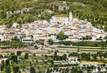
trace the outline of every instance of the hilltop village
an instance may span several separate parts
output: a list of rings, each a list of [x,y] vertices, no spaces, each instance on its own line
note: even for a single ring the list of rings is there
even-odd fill
[[[56,39],[56,35],[62,31],[65,32],[63,33],[69,37],[65,40],[73,41],[77,41],[81,40],[81,38],[88,36],[92,39],[89,40],[94,41],[100,38],[100,39],[104,39],[102,38],[106,37],[107,33],[101,29],[95,28],[97,27],[92,26],[91,22],[88,22],[87,19],[83,20],[81,20],[77,18],[73,18],[73,16],[72,12],[69,12],[69,16],[59,15],[52,16],[50,20],[49,21],[45,20],[38,20],[31,23],[27,23],[20,25],[22,24],[14,23],[13,22],[12,27],[8,28],[7,29],[5,25],[0,25],[0,40],[3,41],[8,41],[15,37],[17,37],[17,38],[22,40],[24,42],[34,41],[42,39],[45,40],[49,39],[53,39],[55,41],[59,41]]]

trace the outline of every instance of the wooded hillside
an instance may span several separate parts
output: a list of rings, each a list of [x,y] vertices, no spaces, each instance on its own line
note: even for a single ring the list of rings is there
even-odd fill
[[[70,11],[72,11],[75,18],[76,17],[77,17],[81,19],[86,19],[91,22],[93,23],[93,25],[99,28],[103,28],[103,29],[107,30],[107,0],[0,0],[0,24],[6,24],[10,26],[13,22],[17,22],[22,24],[23,23],[27,22],[31,22],[38,19],[47,19],[47,20],[53,15],[58,14],[56,15],[61,14],[66,14]],[[5,14],[9,11],[13,11],[12,12],[20,10],[23,10],[25,8],[30,8],[30,7],[34,8],[28,12],[26,12],[22,14],[14,14],[9,18],[7,18],[7,14]],[[69,9],[67,10],[59,11],[57,6],[61,4],[61,2],[64,3],[61,1],[66,1],[68,6],[69,6]],[[49,13],[49,11],[52,11],[52,13]]]

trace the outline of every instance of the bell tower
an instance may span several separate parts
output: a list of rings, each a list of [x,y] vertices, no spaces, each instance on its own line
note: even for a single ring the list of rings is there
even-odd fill
[[[73,17],[71,10],[69,13],[69,20],[72,21]]]

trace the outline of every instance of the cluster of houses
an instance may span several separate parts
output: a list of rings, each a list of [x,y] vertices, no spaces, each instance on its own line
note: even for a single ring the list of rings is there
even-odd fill
[[[65,11],[69,9],[70,8],[67,3],[66,1],[55,1],[54,6],[58,11]]]
[[[31,8],[24,8],[20,10],[12,11],[7,11],[6,14],[7,19],[8,18],[14,15],[27,13],[31,11],[33,8],[29,7]]]
[[[89,64],[82,64],[80,65],[81,69],[83,72],[84,73],[86,73],[90,71],[92,73],[106,73],[107,71],[107,64],[92,64],[91,62],[91,65],[88,61]]]
[[[0,40],[3,41],[11,40],[12,38],[17,37],[18,39],[22,39],[23,42],[29,41],[33,42],[32,41],[40,40],[41,39],[45,40],[49,39],[53,39],[55,41],[59,41],[56,39],[56,35],[60,32],[62,31],[67,35],[68,35],[69,38],[65,40],[76,41],[80,40],[80,38],[87,36],[91,36],[93,41],[94,41],[99,38],[101,37],[104,38],[107,34],[106,32],[100,29],[98,29],[92,26],[92,24],[86,20],[80,20],[77,18],[73,18],[72,11],[71,13],[70,11],[69,16],[60,15],[52,16],[50,20],[51,21],[43,20],[38,20],[31,23],[26,23],[21,25],[23,26],[19,27],[17,27],[21,24],[15,23],[13,24],[11,28],[6,28],[6,26],[4,25],[0,25]]]
[[[93,64],[89,65],[86,65],[86,64],[82,66],[81,65],[78,67],[77,67],[74,65],[66,67],[65,68],[62,64],[62,67],[58,67],[49,69],[50,73],[64,73],[62,72],[72,73],[72,72],[74,68],[78,68],[78,70],[80,66],[81,73],[89,73],[87,72],[94,73],[106,73],[107,71],[107,65],[105,64],[106,65],[102,64],[91,65]],[[48,72],[49,71],[45,72],[48,73]]]

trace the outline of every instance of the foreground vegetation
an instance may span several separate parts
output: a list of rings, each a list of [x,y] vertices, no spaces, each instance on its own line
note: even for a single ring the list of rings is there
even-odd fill
[[[46,55],[38,56],[35,54],[33,54],[26,52],[17,51],[16,55],[15,53],[7,53],[7,55],[3,56],[4,55],[0,55],[0,59],[4,58],[8,58],[6,59],[8,60],[0,62],[2,63],[1,66],[1,73],[21,73],[25,72],[26,73],[26,72],[31,73],[42,73],[47,72],[45,73],[50,73],[51,70],[52,72],[52,69],[57,70],[58,66],[57,67],[54,63],[54,61],[63,61],[65,60],[66,62],[67,58],[67,56],[68,55],[64,54],[61,56],[58,55],[58,51],[55,51],[53,55],[50,56]],[[79,57],[79,61],[90,61],[101,62],[105,64],[107,63],[106,58],[107,60],[107,52],[101,53],[103,52],[99,52],[94,54],[88,53],[84,53],[78,54],[80,53],[70,53],[69,52],[68,57]],[[63,69],[63,65],[60,65],[61,68],[62,66],[62,69],[60,69],[64,72],[62,73],[68,73],[68,71],[73,71],[70,73],[84,73],[80,70],[79,65],[65,65],[64,67],[66,67],[68,68],[63,70]],[[73,69],[69,69],[69,67],[73,67]],[[90,68],[92,68],[91,66]]]

